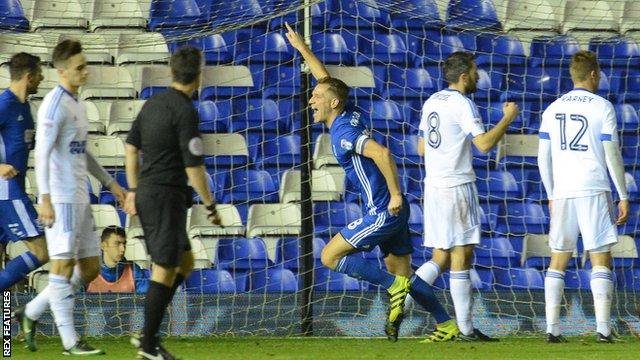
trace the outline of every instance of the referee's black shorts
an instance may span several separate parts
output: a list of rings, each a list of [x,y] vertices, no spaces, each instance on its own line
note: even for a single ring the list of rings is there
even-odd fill
[[[174,187],[142,185],[137,189],[135,201],[136,208],[144,233],[147,250],[150,255],[152,262],[164,267],[175,267],[180,264],[183,253],[191,249],[186,229],[187,211],[186,192],[182,189]]]

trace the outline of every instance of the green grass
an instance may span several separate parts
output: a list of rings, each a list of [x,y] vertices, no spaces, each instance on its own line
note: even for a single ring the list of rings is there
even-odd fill
[[[261,337],[221,338],[210,337],[206,338],[169,338],[164,341],[165,346],[175,354],[183,359],[223,359],[227,360],[268,359],[404,359],[497,359],[501,360],[514,359],[533,359],[537,360],[550,359],[638,359],[640,355],[640,339],[636,338],[626,337],[624,343],[610,344],[597,344],[594,337],[584,338],[569,338],[570,342],[565,344],[545,344],[542,338],[504,338],[500,343],[466,343],[456,342],[441,344],[420,344],[417,339],[402,339],[393,345],[385,339],[303,338],[267,338]],[[23,348],[21,342],[13,341],[13,357],[25,359],[44,359],[49,360],[61,357],[61,345],[58,338],[39,338],[39,351],[32,353]],[[88,339],[89,343],[106,351],[108,355],[97,357],[99,359],[135,359],[135,352],[128,342],[128,338]]]

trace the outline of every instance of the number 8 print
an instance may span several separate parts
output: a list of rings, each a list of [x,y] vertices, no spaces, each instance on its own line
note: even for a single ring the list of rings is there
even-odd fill
[[[439,131],[439,127],[440,123],[439,116],[436,112],[433,112],[428,115],[427,120],[428,129],[427,134],[427,141],[430,146],[435,149],[439,147],[441,143],[441,135]]]

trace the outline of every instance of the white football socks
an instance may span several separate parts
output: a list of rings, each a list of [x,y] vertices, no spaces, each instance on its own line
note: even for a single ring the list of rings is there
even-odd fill
[[[455,310],[457,324],[462,334],[467,335],[471,335],[473,332],[472,311],[473,305],[473,291],[470,276],[470,270],[465,270],[461,271],[450,271],[450,290]]]
[[[605,336],[609,336],[611,332],[610,324],[613,289],[612,273],[609,268],[602,266],[596,266],[592,268],[590,284],[594,302],[594,306],[597,326],[597,332],[598,332]]]
[[[49,274],[49,281],[50,305],[58,331],[65,349],[70,349],[78,342],[79,338],[75,330],[73,314],[75,300],[73,287],[67,278],[63,276],[54,274]]]
[[[547,272],[545,279],[545,304],[546,316],[547,330],[546,332],[556,336],[560,335],[560,309],[564,291],[565,282],[564,280],[565,272],[549,269]]]
[[[437,263],[431,261],[427,261],[429,262],[424,263],[420,268],[416,270],[415,274],[419,277],[424,281],[430,285],[433,285],[434,281],[440,274],[440,268]],[[409,294],[405,301],[405,310],[408,310],[412,306],[415,301]]]

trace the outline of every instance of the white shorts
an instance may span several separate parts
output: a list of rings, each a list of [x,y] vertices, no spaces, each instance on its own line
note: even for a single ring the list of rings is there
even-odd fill
[[[424,246],[442,249],[449,249],[455,246],[462,246],[480,243],[480,211],[475,183],[467,183],[455,187],[447,188],[438,188],[425,186],[424,210]]]
[[[578,235],[582,234],[584,249],[589,250],[597,249],[617,242],[617,227],[615,223],[614,210],[610,192],[604,192],[596,195],[576,198],[558,199],[553,201],[549,237],[549,245],[552,250],[558,252],[573,251],[576,247]]]
[[[80,204],[54,203],[55,221],[51,228],[45,228],[45,233],[48,249],[50,259],[80,259],[98,256],[100,255],[100,248],[99,239],[94,230],[94,223],[90,204]]]

